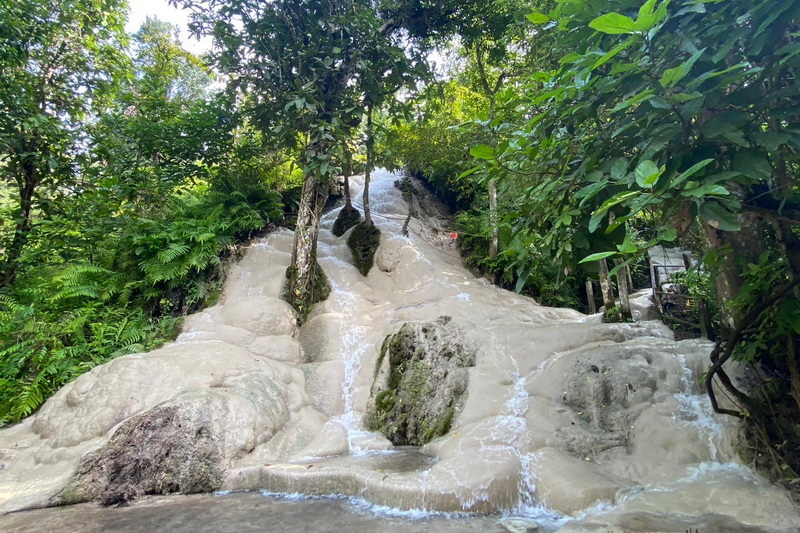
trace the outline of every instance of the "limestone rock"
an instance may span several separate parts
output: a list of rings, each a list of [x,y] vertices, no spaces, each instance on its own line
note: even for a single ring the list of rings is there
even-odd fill
[[[385,434],[395,445],[422,445],[448,432],[455,417],[462,407],[466,394],[469,376],[466,368],[475,365],[476,353],[472,348],[465,346],[462,333],[450,324],[450,317],[441,317],[434,322],[422,323],[405,323],[397,334],[388,336],[384,342],[376,368],[376,379],[372,388],[367,417],[367,427]]]
[[[355,226],[348,239],[347,243],[351,250],[353,255],[353,260],[356,267],[365,277],[373,265],[375,253],[380,243],[380,230],[375,226],[363,222]]]
[[[340,211],[332,227],[332,232],[334,236],[339,237],[343,235],[348,230],[360,221],[361,215],[359,211],[350,205],[345,205]]]
[[[239,300],[235,302],[227,303],[222,309],[219,320],[225,324],[242,328],[247,330],[258,336],[279,335],[292,335],[297,327],[294,312],[289,304],[277,297],[260,297]]]
[[[71,503],[95,499],[106,505],[124,503],[145,494],[192,493],[214,491],[221,485],[231,461],[253,450],[256,445],[267,440],[287,422],[289,414],[284,392],[263,373],[235,378],[225,387],[187,392],[125,421],[102,448],[83,457],[72,480],[56,498],[57,503]]]

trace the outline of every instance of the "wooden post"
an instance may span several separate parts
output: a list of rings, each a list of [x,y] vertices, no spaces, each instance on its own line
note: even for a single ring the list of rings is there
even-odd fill
[[[603,304],[606,310],[607,311],[616,306],[612,283],[609,277],[609,272],[607,262],[605,258],[598,260],[599,266],[599,276],[600,284],[603,300]]]
[[[631,270],[629,264],[624,267],[625,272],[625,276],[627,281],[629,294],[634,292],[634,289],[632,279]]]
[[[621,258],[615,259],[615,264],[618,268],[617,273],[617,282],[620,299],[621,314],[623,318],[632,319],[632,314],[630,304],[628,288],[628,282],[624,262]]]
[[[498,256],[499,240],[498,220],[497,207],[497,187],[496,178],[489,181],[489,207],[490,223],[492,230],[488,254],[490,258],[494,259]]]
[[[593,284],[591,279],[586,279],[586,290],[587,294],[588,306],[590,314],[596,314],[597,312]]]

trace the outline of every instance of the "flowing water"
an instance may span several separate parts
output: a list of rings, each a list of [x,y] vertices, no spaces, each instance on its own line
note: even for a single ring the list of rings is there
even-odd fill
[[[224,406],[217,420],[224,475],[218,495],[149,497],[123,509],[104,509],[92,504],[18,512],[0,518],[1,531],[364,531],[402,531],[685,532],[798,532],[800,513],[782,490],[768,484],[735,460],[733,423],[713,415],[695,380],[707,364],[709,345],[698,341],[675,342],[660,322],[611,325],[571,310],[542,307],[530,299],[494,287],[463,268],[447,222],[424,192],[413,199],[429,215],[411,221],[407,237],[401,231],[409,207],[393,184],[400,176],[381,170],[374,173],[370,204],[382,236],[374,267],[365,278],[353,267],[346,242],[329,233],[337,211],[324,214],[317,254],[333,289],[328,299],[315,308],[304,327],[297,329],[291,310],[278,298],[291,250],[292,232],[281,230],[252,245],[242,261],[231,270],[220,305],[189,318],[177,342],[151,353],[124,356],[85,375],[55,395],[36,417],[0,433],[0,512],[55,504],[82,456],[105,445],[114,431],[133,416],[163,404],[176,405],[201,397]],[[363,427],[381,343],[404,323],[430,321],[448,315],[453,328],[479,355],[469,373],[468,396],[449,433],[422,448],[395,447],[385,438]],[[363,182],[352,179],[355,199]]]

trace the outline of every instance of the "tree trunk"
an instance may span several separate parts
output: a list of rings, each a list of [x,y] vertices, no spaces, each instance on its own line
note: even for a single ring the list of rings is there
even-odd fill
[[[608,266],[605,258],[598,261],[599,267],[599,277],[604,306],[606,311],[608,311],[616,306],[613,288],[609,275]]]
[[[790,333],[787,337],[787,359],[790,376],[791,393],[800,413],[800,357],[797,350],[797,344],[793,333]]]
[[[764,223],[756,217],[748,213],[742,213],[738,216],[741,227],[739,231],[728,232],[718,230],[706,224],[704,228],[708,245],[713,250],[721,250],[721,260],[719,270],[715,278],[717,297],[722,317],[722,327],[729,331],[736,329],[739,318],[726,303],[732,300],[740,293],[743,281],[741,275],[744,264],[751,263],[758,263],[758,258],[764,250],[765,241],[764,237],[765,231]]]
[[[345,209],[352,209],[352,203],[349,184],[349,177],[353,174],[352,165],[352,154],[348,148],[346,142],[342,142],[343,158],[343,167],[344,187]]]
[[[287,300],[304,318],[313,304],[322,300],[327,296],[329,289],[323,273],[317,262],[317,243],[321,214],[328,197],[330,186],[329,181],[316,170],[305,177],[297,219],[291,265],[288,272]]]
[[[19,206],[16,226],[13,240],[5,252],[6,258],[3,267],[1,286],[7,286],[14,282],[18,272],[19,260],[27,242],[32,225],[31,220],[34,194],[37,184],[38,169],[34,163],[23,164],[23,176],[19,188]]]
[[[369,188],[373,163],[374,139],[373,134],[372,111],[372,106],[370,103],[367,108],[366,146],[366,159],[364,185],[363,198],[364,222],[368,225],[373,225],[369,201]]]
[[[594,289],[592,281],[588,278],[585,283],[587,295],[587,299],[589,311],[590,314],[596,314],[597,310],[595,300]]]
[[[497,210],[497,184],[496,179],[491,179],[489,182],[489,208],[490,222],[492,229],[488,255],[493,259],[497,257],[499,245],[498,217]]]
[[[627,283],[629,293],[633,293],[634,292],[634,288],[632,278],[631,270],[629,264],[624,267],[625,274],[625,278]]]

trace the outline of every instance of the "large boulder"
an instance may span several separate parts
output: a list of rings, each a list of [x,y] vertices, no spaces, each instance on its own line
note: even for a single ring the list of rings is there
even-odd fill
[[[361,222],[355,226],[347,240],[347,244],[351,250],[354,264],[361,274],[365,276],[368,274],[374,263],[374,257],[380,243],[380,230],[373,224],[369,224],[365,222]]]
[[[349,229],[359,223],[361,216],[360,212],[350,204],[346,204],[340,211],[332,227],[333,236],[340,237]]]
[[[456,415],[462,408],[466,395],[469,378],[467,368],[475,365],[476,351],[465,344],[462,332],[450,324],[450,317],[441,317],[435,321],[424,323],[405,323],[396,334],[386,337],[376,367],[376,377],[372,388],[367,415],[367,425],[369,429],[381,432],[396,445],[423,445],[449,431]]]
[[[72,503],[90,500],[96,500],[106,505],[124,503],[145,494],[193,493],[214,491],[220,487],[232,461],[243,456],[273,436],[289,420],[289,409],[285,392],[263,372],[235,378],[222,387],[187,392],[128,419],[118,427],[109,441],[99,449],[83,457],[71,481],[55,498],[57,503]]]

